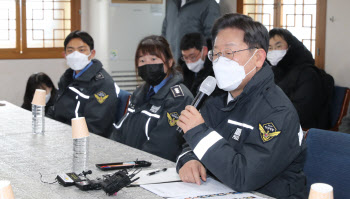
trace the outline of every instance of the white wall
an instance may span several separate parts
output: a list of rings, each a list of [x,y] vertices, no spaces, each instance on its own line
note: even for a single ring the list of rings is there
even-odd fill
[[[109,51],[117,53],[115,57],[110,59],[109,62],[111,71],[134,71],[134,59],[137,46],[140,40],[149,35],[160,35],[163,21],[165,14],[165,0],[162,4],[112,4],[109,9],[109,24],[108,28],[109,36]]]
[[[326,36],[326,45],[325,70],[333,76],[335,80],[336,85],[350,87],[350,58],[349,54],[350,50],[350,16],[348,8],[350,7],[350,0],[339,0],[335,1],[329,0],[327,2],[327,13]],[[334,18],[334,22],[331,22],[329,18],[333,16]]]
[[[36,72],[43,72],[50,76],[56,87],[57,87],[57,83],[60,77],[66,69],[66,67],[64,63],[64,59],[24,59],[20,60],[0,60],[0,96],[0,100],[5,100],[15,104],[19,106],[22,105],[27,79],[28,81],[29,76]]]

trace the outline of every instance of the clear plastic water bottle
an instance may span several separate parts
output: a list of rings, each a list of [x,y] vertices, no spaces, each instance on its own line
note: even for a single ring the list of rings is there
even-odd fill
[[[78,174],[82,173],[82,171],[86,171],[88,170],[88,166],[87,166],[89,155],[88,156],[89,148],[89,137],[82,137],[84,138],[79,138],[73,139],[73,173],[74,171],[77,175]]]
[[[36,105],[32,104],[32,132],[35,134],[44,133],[45,129],[45,106]]]

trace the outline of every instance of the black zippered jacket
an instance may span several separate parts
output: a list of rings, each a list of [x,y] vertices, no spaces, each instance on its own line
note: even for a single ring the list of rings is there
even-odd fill
[[[188,105],[192,102],[193,96],[189,90],[181,83],[183,79],[181,74],[177,72],[173,77],[169,79],[165,85],[154,95],[147,101],[144,99],[150,87],[147,83],[145,83],[135,90],[131,98],[127,113],[124,116],[115,127],[111,139],[130,146],[153,154],[172,161],[175,161],[176,157],[181,153],[182,145],[184,142],[182,134],[176,131],[177,126],[176,123],[181,112]]]
[[[314,60],[311,53],[294,35],[288,43],[289,47],[285,56],[278,62],[276,66],[272,67],[275,77],[275,83],[282,89],[292,102],[298,113],[302,128],[308,129],[312,128],[329,129],[331,128],[330,119],[330,109],[329,100],[331,96],[328,93],[327,88],[323,87],[323,80],[318,68],[314,64]]]
[[[69,68],[65,72],[61,77],[58,86],[59,88],[53,111],[48,115],[54,119],[67,124],[71,125],[71,119],[76,117],[76,110],[78,110],[78,117],[85,117],[89,131],[98,135],[108,138],[113,130],[113,125],[117,104],[117,97],[115,85],[112,78],[102,67],[102,63],[96,59],[92,59],[93,64],[82,75],[75,79],[73,79],[73,70]]]
[[[306,148],[297,113],[291,102],[279,87],[275,85],[272,71],[267,63],[258,71],[248,83],[241,94],[227,105],[227,94],[208,98],[204,105],[200,110],[205,122],[189,130],[184,136],[186,141],[182,154],[177,158],[177,171],[189,160],[198,160],[217,178],[228,186],[237,191],[257,191],[276,198],[304,198],[303,194],[306,179],[303,170]]]

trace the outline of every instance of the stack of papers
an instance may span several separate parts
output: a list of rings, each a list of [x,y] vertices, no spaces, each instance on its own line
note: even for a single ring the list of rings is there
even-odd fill
[[[174,199],[186,199],[199,198],[222,199],[263,199],[263,198],[253,194],[249,193],[239,193],[235,191],[221,183],[211,178],[207,178],[207,181],[199,185],[192,183],[177,182],[169,183],[140,185],[144,188],[162,197]]]

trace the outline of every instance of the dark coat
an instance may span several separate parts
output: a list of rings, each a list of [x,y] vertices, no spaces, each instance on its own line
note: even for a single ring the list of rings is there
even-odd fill
[[[111,139],[156,155],[169,160],[174,161],[181,151],[181,147],[184,142],[182,135],[176,130],[177,126],[176,123],[181,112],[188,105],[192,102],[193,97],[189,90],[181,83],[183,80],[182,75],[178,73],[171,78],[167,82],[149,101],[145,101],[145,97],[150,87],[147,83],[145,83],[135,90],[131,97],[128,111],[115,127]]]
[[[58,84],[59,88],[57,97],[54,108],[50,114],[52,118],[67,124],[71,124],[71,119],[76,117],[75,112],[78,106],[78,117],[85,117],[89,131],[104,137],[109,137],[113,129],[113,123],[115,119],[117,103],[117,98],[116,89],[112,77],[103,69],[100,61],[94,59],[92,64],[89,69],[84,72],[80,77],[73,79],[73,70],[69,68],[65,72],[60,79]]]
[[[301,125],[304,129],[315,128],[328,129],[330,126],[329,111],[329,107],[327,104],[327,97],[325,93],[327,93],[324,88],[322,82],[322,78],[317,70],[319,70],[314,64],[314,60],[311,53],[298,39],[293,36],[293,38],[288,45],[289,47],[286,54],[276,66],[272,67],[275,77],[275,82],[286,94],[292,102],[298,113]]]
[[[163,22],[162,29],[162,36],[164,36],[170,44],[171,50],[174,56],[175,60],[181,57],[180,42],[183,36],[188,33],[198,32],[202,34],[207,39],[211,38],[211,30],[214,23],[216,19],[220,17],[220,8],[218,3],[214,0],[188,0],[186,4],[180,8],[181,0],[168,0],[166,3],[166,15]]]
[[[302,170],[305,159],[306,146],[303,137],[303,132],[300,126],[297,112],[288,98],[279,87],[275,85],[272,72],[269,65],[265,64],[262,69],[258,71],[246,86],[241,94],[227,105],[227,93],[220,96],[210,97],[200,110],[205,123],[190,129],[184,136],[186,141],[183,152],[178,158],[176,167],[178,171],[188,160],[198,160],[217,178],[228,186],[237,191],[257,191],[276,198],[286,198],[290,196],[303,196],[306,180]]]

